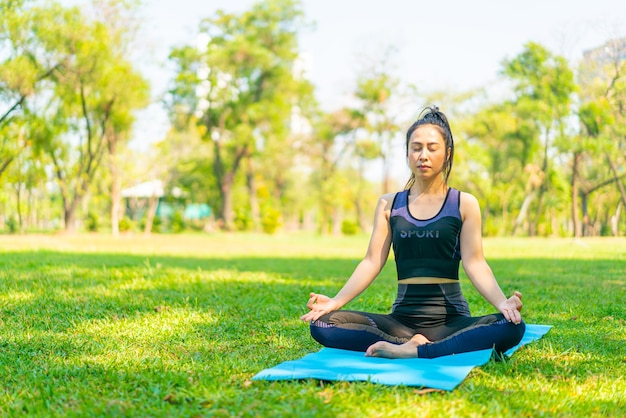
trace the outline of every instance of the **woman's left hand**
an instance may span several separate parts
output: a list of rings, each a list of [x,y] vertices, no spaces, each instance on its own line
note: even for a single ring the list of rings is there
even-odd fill
[[[521,299],[522,299],[522,294],[516,290],[513,295],[509,298],[504,301],[498,306],[498,310],[502,313],[507,320],[516,324],[520,323],[522,318],[520,312],[522,310],[523,306]]]

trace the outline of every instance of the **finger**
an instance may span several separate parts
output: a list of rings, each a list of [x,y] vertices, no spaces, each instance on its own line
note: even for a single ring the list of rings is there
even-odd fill
[[[312,311],[300,317],[301,320],[306,321],[315,321],[325,313],[322,311],[316,311],[312,310]]]
[[[313,306],[316,304],[317,300],[317,295],[315,295],[313,294],[308,301],[306,306],[310,309],[313,309]]]
[[[510,322],[510,316],[508,310],[504,309],[502,309],[501,312],[505,319],[509,322]]]
[[[514,309],[508,311],[509,322],[511,322],[515,324],[519,324],[521,321],[521,316],[518,310]]]
[[[313,315],[314,315],[314,311],[309,311],[309,312],[301,316],[300,319],[304,321],[310,321]]]
[[[305,321],[309,322],[317,320],[321,315],[318,313],[314,311],[312,311],[307,314],[304,315],[300,318],[304,321]]]

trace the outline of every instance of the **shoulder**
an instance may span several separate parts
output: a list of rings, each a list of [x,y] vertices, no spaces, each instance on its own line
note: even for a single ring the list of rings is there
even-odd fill
[[[388,193],[383,195],[379,197],[377,208],[386,211],[390,211],[392,207],[394,201],[396,197],[400,192],[397,193],[395,192],[391,193]]]
[[[381,222],[383,219],[389,221],[394,202],[396,197],[399,193],[388,193],[379,197],[378,202],[376,207],[375,216],[376,219],[380,218]]]
[[[480,216],[480,207],[479,203],[477,199],[473,194],[465,192],[460,192],[460,207],[459,207],[463,220],[476,217],[477,215]]]

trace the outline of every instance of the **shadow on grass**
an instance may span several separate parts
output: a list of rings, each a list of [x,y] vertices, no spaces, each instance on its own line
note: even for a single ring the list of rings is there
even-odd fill
[[[18,253],[0,257],[0,294],[6,295],[0,302],[3,316],[21,318],[23,326],[45,330],[66,328],[75,325],[77,319],[123,318],[139,314],[151,313],[160,306],[182,306],[213,313],[246,318],[262,317],[264,322],[296,317],[301,314],[309,291],[332,293],[339,289],[359,260],[264,257],[200,258],[106,254],[77,254],[42,251],[35,253]],[[498,259],[489,262],[506,294],[517,288],[524,294],[525,307],[523,313],[527,323],[552,324],[555,328],[551,333],[571,338],[593,351],[595,345],[584,343],[587,336],[606,338],[607,334],[593,335],[607,325],[622,325],[626,314],[626,288],[621,266],[614,260],[558,260]],[[367,305],[377,298],[383,301],[375,303],[377,311],[389,309],[395,294],[393,263],[391,259],[384,271],[385,279],[378,281],[363,296],[362,309],[375,309]],[[475,315],[493,310],[465,279],[464,290]],[[12,293],[23,294],[23,298],[10,299]],[[606,343],[611,345],[610,334]]]
[[[320,348],[309,336],[307,326],[299,321],[309,290],[335,294],[359,260],[265,257],[199,258],[105,254],[75,254],[45,251],[0,256],[0,325],[4,332],[0,341],[2,374],[11,378],[16,387],[13,394],[20,399],[35,399],[39,388],[28,395],[28,385],[34,381],[69,382],[58,388],[65,400],[84,403],[86,395],[72,394],[72,385],[96,388],[98,397],[129,403],[129,397],[143,401],[154,401],[164,409],[182,405],[197,408],[217,404],[234,411],[241,397],[250,403],[273,384],[259,384],[248,390],[244,383],[258,371]],[[506,293],[518,288],[524,295],[526,322],[554,325],[549,334],[532,345],[539,355],[522,361],[521,369],[538,370],[549,378],[575,373],[582,377],[605,373],[606,363],[622,361],[626,289],[620,262],[609,260],[559,260],[499,259],[489,261]],[[391,306],[396,289],[392,261],[385,268],[384,277],[349,308],[383,311]],[[469,305],[483,302],[467,282]],[[134,387],[132,396],[115,387]],[[125,360],[110,356],[118,351]],[[233,386],[226,391],[224,383]]]

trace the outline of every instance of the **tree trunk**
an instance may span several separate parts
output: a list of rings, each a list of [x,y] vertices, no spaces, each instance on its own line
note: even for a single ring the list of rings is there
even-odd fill
[[[383,188],[382,194],[386,194],[391,192],[391,179],[389,173],[389,168],[388,163],[385,158],[385,160],[383,160],[383,185],[382,190]]]
[[[574,236],[574,237],[578,238],[582,236],[582,226],[579,217],[578,205],[579,195],[579,180],[578,169],[582,154],[580,151],[576,151],[573,156],[572,172],[571,185],[571,212]]]
[[[241,146],[237,151],[230,170],[226,171],[222,158],[222,148],[220,140],[214,140],[214,153],[213,170],[217,181],[221,199],[220,210],[218,214],[218,221],[221,221],[220,228],[229,231],[233,230],[234,216],[232,197],[232,188],[236,174],[239,170],[242,158],[248,155],[248,144]]]
[[[16,193],[16,208],[18,220],[18,230],[21,234],[22,233],[24,229],[23,220],[22,207],[21,202],[22,198],[21,195],[21,191],[22,187],[20,182],[18,182],[16,188],[15,187]]]
[[[618,236],[619,232],[619,220],[621,212],[622,204],[622,202],[618,202],[618,203],[615,214],[611,217],[611,227],[612,235],[614,236]]]
[[[365,160],[364,158],[359,158],[358,166],[359,166],[358,172],[359,174],[358,178],[358,182],[356,194],[354,201],[356,213],[357,220],[359,227],[361,231],[368,231],[366,212],[364,208],[362,203],[363,189],[363,184]]]
[[[523,227],[524,220],[526,219],[529,207],[533,197],[533,193],[529,191],[526,195],[521,207],[517,219],[516,217],[515,225],[513,231],[513,235],[515,236],[520,228]]]
[[[222,180],[222,183],[220,187],[221,193],[221,208],[220,208],[222,223],[221,228],[227,231],[232,231],[234,228],[234,214],[232,198],[232,188],[234,181],[234,173],[231,172],[226,174]]]
[[[590,224],[588,210],[588,193],[584,192],[581,195],[581,199],[582,221],[582,236],[590,236]]]
[[[625,204],[626,206],[626,191],[618,172],[618,168],[617,166],[611,158],[610,154],[607,152],[605,152],[605,156],[610,166],[618,186],[618,189],[620,193],[623,204]]]
[[[146,220],[144,228],[144,234],[148,235],[151,234],[154,220],[158,207],[159,197],[153,194],[149,199],[148,203],[148,207],[146,213]]]
[[[76,231],[76,209],[78,206],[79,201],[75,198],[67,205],[64,204],[64,218],[65,232],[72,233]]]
[[[543,173],[543,178],[539,187],[537,199],[537,207],[534,219],[530,221],[529,228],[529,236],[537,236],[537,229],[539,224],[543,209],[543,199],[544,195],[547,191],[548,176],[549,162],[549,157],[548,153],[549,149],[549,129],[545,135],[544,159],[543,160],[541,172]]]
[[[109,166],[111,177],[111,204],[110,213],[112,233],[113,236],[119,236],[119,224],[121,213],[121,179],[117,163],[117,142],[115,138],[110,138],[109,143]]]
[[[251,156],[247,156],[247,171],[246,175],[247,179],[247,187],[248,185],[252,221],[254,230],[259,230],[260,222],[260,209],[257,194],[257,187],[255,177],[254,163]]]

